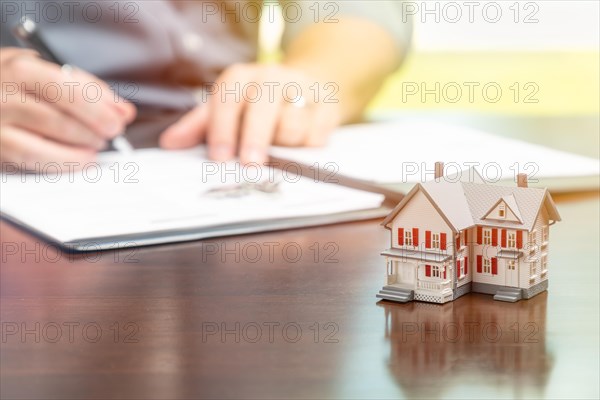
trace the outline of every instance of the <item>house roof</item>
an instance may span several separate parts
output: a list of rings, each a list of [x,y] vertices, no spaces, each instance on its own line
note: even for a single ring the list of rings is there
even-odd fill
[[[502,199],[506,205],[513,213],[518,220],[522,222],[523,220],[518,206],[516,202],[516,200],[513,194],[511,194],[507,196],[503,196]]]
[[[477,225],[532,230],[536,219],[542,207],[546,207],[551,220],[560,221],[560,216],[550,195],[546,189],[502,186],[483,183],[474,183],[462,181],[455,182],[443,179],[439,181],[431,181],[416,185],[383,221],[382,225],[389,228],[389,224],[418,191],[422,191],[454,231],[459,231]],[[488,220],[484,219],[491,209],[502,199],[522,222]]]
[[[492,206],[480,219],[487,219],[489,216],[496,208],[500,203],[504,203],[509,210],[513,212],[513,213],[520,223],[524,222],[523,221],[522,217],[513,194],[512,194],[501,197],[496,203],[495,202]]]

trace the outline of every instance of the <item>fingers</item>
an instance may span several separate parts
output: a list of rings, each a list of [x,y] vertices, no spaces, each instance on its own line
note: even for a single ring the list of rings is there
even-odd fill
[[[280,99],[261,99],[255,102],[248,104],[246,107],[241,130],[239,151],[240,161],[245,164],[252,163],[262,164],[268,160],[268,150],[274,138],[282,106]],[[255,98],[257,94],[253,93],[249,98]]]
[[[241,163],[264,163],[268,158],[268,148],[272,143],[285,146],[320,145],[325,143],[328,135],[340,122],[340,110],[338,106],[320,103],[312,103],[298,107],[286,100],[284,93],[286,87],[292,84],[300,89],[299,96],[308,96],[313,85],[302,72],[283,66],[267,66],[251,64],[235,65],[227,70],[218,78],[216,94],[209,99],[210,108],[207,117],[206,139],[209,157],[218,161],[224,161],[233,158],[238,153]],[[194,136],[190,137],[184,134],[180,139],[175,132],[166,132],[162,143],[165,147],[174,146],[199,142],[197,130]],[[201,121],[201,117],[197,114],[192,120]],[[186,121],[182,121],[182,126],[187,126]],[[201,124],[190,122],[190,126]]]
[[[0,105],[0,161],[18,163],[20,168],[34,169],[37,163],[62,163],[73,162],[83,164],[93,161],[97,150],[104,148],[107,140],[111,139],[124,130],[126,125],[135,118],[136,110],[132,104],[116,96],[106,83],[91,75],[77,69],[68,70],[39,59],[35,53],[18,49],[1,49],[0,54],[0,79],[7,90],[3,94],[3,101]]]
[[[3,114],[1,118],[3,124],[8,124],[28,131],[37,133],[45,137],[62,143],[92,148],[97,150],[101,150],[106,146],[106,142],[87,127],[76,120],[62,113],[58,110],[42,102],[36,102],[32,95],[26,101],[20,102],[13,102]]]
[[[209,147],[209,157],[214,160],[219,161],[226,161],[231,159],[236,154],[238,133],[240,128],[241,117],[245,104],[241,97],[241,87],[243,87],[252,80],[254,69],[250,66],[241,64],[235,65],[226,70],[218,80],[218,87],[232,88],[236,88],[232,95],[225,94],[214,96],[210,99],[210,108],[212,112],[209,120],[208,129],[207,143]]]
[[[121,115],[125,122],[125,124],[129,124],[134,121],[137,114],[137,110],[134,104],[125,99],[120,97],[115,94],[116,97],[113,105],[116,109],[117,112]]]
[[[311,147],[319,147],[325,145],[330,135],[341,123],[337,104],[328,104],[315,109],[311,123],[309,127],[304,145]]]
[[[60,67],[38,59],[27,57],[13,58],[12,66],[16,71],[13,75],[17,82],[21,82],[21,90],[46,102],[57,108],[62,112],[76,119],[97,135],[106,140],[113,138],[123,131],[128,120],[134,116],[135,112],[131,104],[123,101],[116,102],[117,98],[110,88],[104,83],[89,74],[75,68],[67,75],[62,72]]]
[[[164,148],[173,150],[193,147],[203,142],[207,129],[209,113],[209,105],[200,105],[193,110],[187,113],[178,121],[163,132],[160,138],[160,146]]]
[[[301,146],[305,144],[312,121],[314,112],[314,107],[309,106],[305,107],[297,107],[292,103],[285,102],[282,110],[275,142],[277,145],[288,146]]]
[[[21,168],[28,170],[34,170],[39,169],[39,165],[43,165],[49,163],[57,163],[60,167],[66,163],[77,163],[81,165],[94,161],[95,157],[95,152],[89,149],[79,148],[51,141],[19,128],[8,125],[0,126],[0,160],[3,164],[8,162],[17,164]]]

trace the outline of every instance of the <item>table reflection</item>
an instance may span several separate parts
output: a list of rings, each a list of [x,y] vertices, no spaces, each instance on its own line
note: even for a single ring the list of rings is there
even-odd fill
[[[400,304],[383,301],[379,302],[385,313],[385,337],[390,346],[389,370],[404,393],[408,398],[421,397],[436,398],[451,397],[455,394],[484,389],[502,396],[521,397],[542,397],[555,359],[546,346],[546,316],[547,292],[528,300],[515,303],[503,303],[494,301],[490,296],[472,294],[443,305],[418,302]]]

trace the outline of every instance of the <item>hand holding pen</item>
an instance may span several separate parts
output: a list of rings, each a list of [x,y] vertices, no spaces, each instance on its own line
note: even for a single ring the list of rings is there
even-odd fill
[[[3,100],[0,104],[0,140],[0,161],[17,163],[24,169],[35,169],[35,164],[54,162],[62,166],[65,162],[78,163],[80,167],[93,160],[97,151],[107,148],[109,142],[120,136],[126,127],[135,117],[135,107],[125,100],[117,97],[106,83],[81,69],[63,65],[45,44],[32,21],[25,19],[15,28],[15,35],[37,51],[45,60],[40,59],[37,54],[29,50],[13,48],[0,48],[0,77],[3,88]],[[120,140],[115,145],[126,151],[129,147]]]

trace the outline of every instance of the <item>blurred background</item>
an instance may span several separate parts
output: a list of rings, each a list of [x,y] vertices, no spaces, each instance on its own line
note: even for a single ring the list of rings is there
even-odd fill
[[[411,15],[415,24],[412,49],[404,64],[388,83],[371,105],[370,112],[375,115],[405,111],[447,110],[525,116],[576,116],[597,114],[599,109],[600,33],[599,27],[600,1],[587,1],[546,0],[542,1],[488,1],[472,2],[448,1],[406,2],[406,16]],[[283,28],[282,19],[269,23],[266,18],[261,29],[262,60],[276,59],[278,55],[279,37]],[[442,96],[436,99],[434,94],[422,96],[425,90],[435,90],[438,83]],[[477,84],[469,97],[469,86],[464,82]],[[502,91],[502,96],[495,96],[495,90],[499,87]],[[490,84],[486,95],[482,90],[486,84]],[[373,7],[377,7],[377,1],[371,1]],[[463,93],[457,93],[457,85]]]

